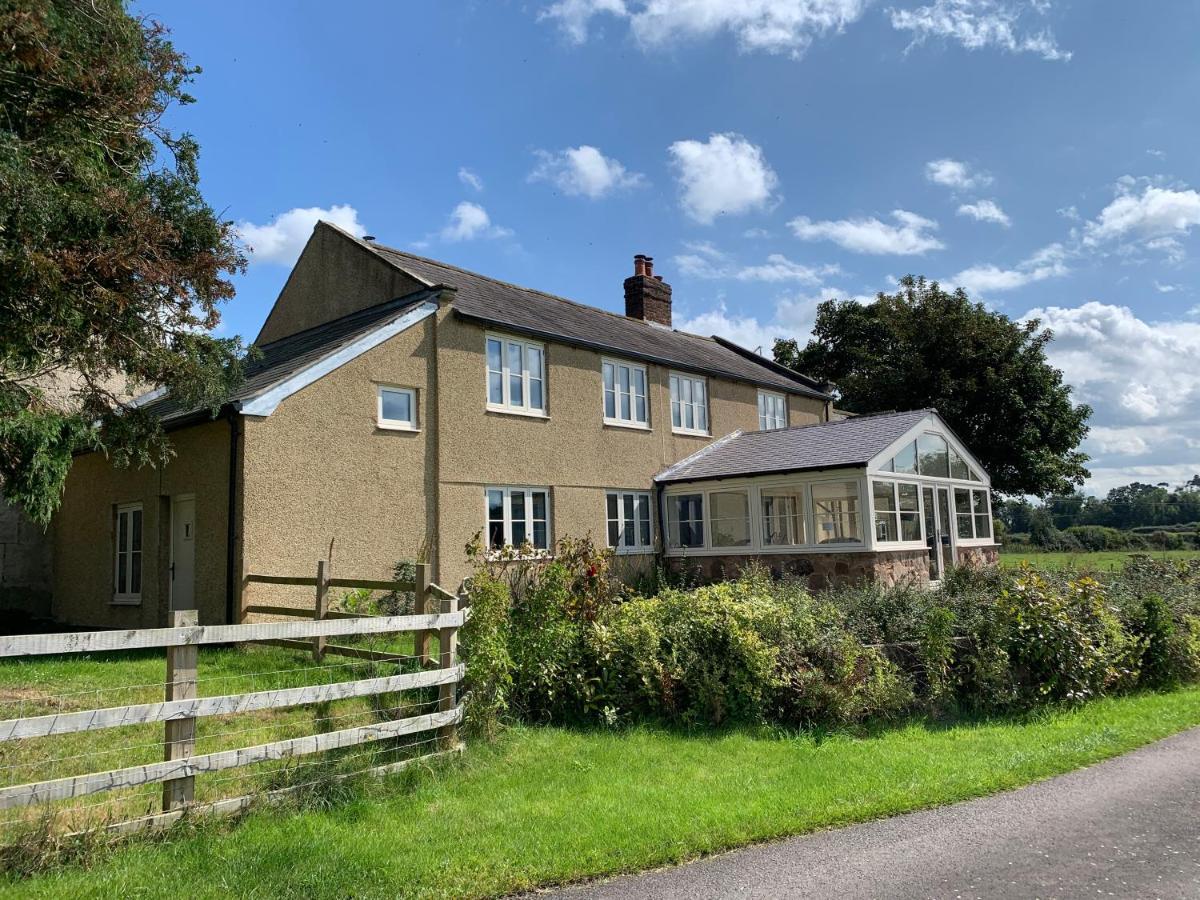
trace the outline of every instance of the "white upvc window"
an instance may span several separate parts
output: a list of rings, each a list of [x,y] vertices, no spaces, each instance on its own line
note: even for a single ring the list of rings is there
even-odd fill
[[[542,344],[510,337],[489,334],[486,339],[487,389],[487,409],[533,415],[545,415],[545,350]]]
[[[710,546],[735,548],[751,546],[750,502],[748,491],[744,490],[711,491],[708,495],[709,507],[709,524]]]
[[[992,535],[991,518],[989,504],[989,492],[985,489],[972,489],[955,487],[954,491],[955,505],[955,517],[957,524],[957,534],[960,540],[981,540],[990,539]]]
[[[417,430],[416,403],[416,391],[408,388],[402,388],[386,385],[377,385],[377,426],[382,429],[395,430]]]
[[[850,543],[861,543],[860,501],[858,481],[839,481],[835,482],[818,482],[811,485],[811,492],[814,515],[815,539],[817,544]]]
[[[603,397],[603,417],[606,424],[648,428],[647,371],[645,367],[620,361],[604,359],[602,363]]]
[[[918,542],[922,540],[919,492],[918,485],[911,483],[874,480],[872,486],[874,509],[875,537],[877,542]]]
[[[804,485],[763,486],[759,491],[762,522],[762,541],[764,546],[771,547],[804,545],[807,541],[807,532],[804,493]]]
[[[113,600],[118,603],[137,603],[141,601],[142,568],[143,508],[141,504],[120,505],[116,512],[115,532],[114,589]]]
[[[671,549],[699,549],[705,547],[704,497],[702,493],[671,495],[667,500],[667,543]]]
[[[758,404],[759,426],[760,430],[776,430],[788,427],[787,400],[785,395],[764,391],[758,391]]]
[[[608,546],[620,553],[638,553],[651,552],[653,548],[650,493],[646,492],[624,491],[607,491],[606,497],[607,535]]]
[[[671,402],[672,430],[679,433],[707,435],[709,431],[706,383],[704,378],[673,373],[669,377]]]
[[[548,488],[508,487],[497,486],[485,488],[486,530],[489,551],[498,551],[508,546],[519,548],[527,546],[536,551],[545,552],[550,549],[550,504]]]

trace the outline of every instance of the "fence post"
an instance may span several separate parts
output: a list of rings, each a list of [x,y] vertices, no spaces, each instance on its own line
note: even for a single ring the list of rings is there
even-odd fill
[[[457,627],[441,628],[439,634],[440,668],[449,669],[456,665],[457,647]],[[450,682],[439,685],[439,711],[444,712],[453,710],[456,704],[457,682]],[[442,749],[453,749],[457,743],[457,729],[453,723],[438,729]],[[458,597],[440,599],[440,613],[444,615],[458,612]]]
[[[322,620],[326,617],[329,573],[329,566],[327,561],[323,559],[318,561],[317,566],[314,619],[318,621]],[[312,639],[314,661],[321,662],[325,653],[326,638],[322,636],[316,636]]]
[[[167,647],[166,701],[195,699],[197,695],[197,674],[198,648],[195,644]],[[165,722],[164,755],[165,761],[189,758],[194,753],[196,720],[189,717]],[[169,812],[194,802],[195,775],[190,775],[165,781],[163,785],[163,812]],[[198,610],[177,610],[172,613],[172,628],[198,625]]]
[[[431,575],[429,563],[420,563],[415,564],[414,589],[414,615],[427,614],[430,610],[430,593]],[[422,630],[414,633],[414,655],[417,659],[418,665],[424,666],[429,664],[432,660],[430,647],[432,631]]]

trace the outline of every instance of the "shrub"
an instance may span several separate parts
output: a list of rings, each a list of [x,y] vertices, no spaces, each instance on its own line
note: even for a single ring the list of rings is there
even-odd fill
[[[508,716],[512,682],[513,662],[509,649],[509,609],[511,600],[508,588],[504,583],[481,572],[471,578],[468,587],[470,602],[470,615],[460,634],[465,664],[463,701],[466,707],[465,728],[469,734],[491,740],[496,736]]]

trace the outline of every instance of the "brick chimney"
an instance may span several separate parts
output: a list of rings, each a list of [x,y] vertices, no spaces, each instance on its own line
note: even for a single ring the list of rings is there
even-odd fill
[[[641,253],[634,256],[634,274],[624,280],[625,306],[626,316],[662,325],[669,328],[672,324],[671,301],[671,287],[663,281],[662,276],[653,275],[653,258]]]

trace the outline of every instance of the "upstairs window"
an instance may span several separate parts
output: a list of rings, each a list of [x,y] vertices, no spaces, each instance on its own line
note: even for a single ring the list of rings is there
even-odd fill
[[[646,492],[632,492],[610,491],[606,493],[608,546],[620,552],[650,552],[653,548],[652,540],[650,494]]]
[[[399,430],[416,430],[416,399],[414,390],[380,385],[377,394],[377,426],[382,429]]]
[[[759,430],[774,430],[788,427],[787,402],[785,395],[764,391],[758,391],[758,406]]]
[[[680,374],[671,374],[669,379],[671,402],[672,428],[674,432],[704,435],[708,434],[708,417],[706,384],[704,379]]]
[[[643,427],[648,427],[647,376],[645,367],[604,359],[602,366],[604,397],[604,422],[610,424]]]
[[[545,392],[544,347],[538,343],[489,335],[486,340],[487,374],[487,407],[492,410],[537,415],[545,415]]]
[[[114,600],[118,602],[139,602],[141,598],[143,510],[141,504],[119,506],[116,515],[114,589]]]
[[[530,547],[536,551],[548,551],[550,517],[548,488],[534,488],[488,487],[485,491],[487,510],[487,533],[489,550],[498,551],[508,546],[515,548]]]

